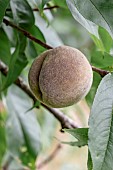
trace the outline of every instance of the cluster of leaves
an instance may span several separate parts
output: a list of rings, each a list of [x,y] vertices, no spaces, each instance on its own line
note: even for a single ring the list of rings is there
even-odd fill
[[[9,0],[4,1],[0,1],[0,56],[0,60],[6,64],[9,68],[7,77],[4,77],[1,73],[0,86],[0,91],[1,91],[0,95],[1,99],[5,101],[8,116],[5,120],[1,117],[0,126],[0,165],[1,161],[5,170],[6,165],[8,170],[16,169],[15,167],[19,168],[24,169],[24,166],[29,167],[32,169],[35,169],[35,164],[36,158],[39,153],[41,149],[41,132],[39,123],[37,120],[35,112],[31,110],[32,106],[32,102],[24,92],[14,86],[9,86],[16,80],[19,75],[23,72],[24,77],[24,69],[32,60],[34,58],[39,54],[45,50],[44,48],[35,43],[28,39],[21,33],[10,27],[8,27],[2,22],[4,16],[10,21],[12,21],[18,26],[24,29],[40,40],[46,42],[43,34],[39,29],[38,25],[35,25],[35,17],[32,8],[38,8],[38,3],[31,2],[33,6],[31,7],[27,0],[22,1],[18,0],[11,0],[9,3]],[[57,35],[55,34],[52,36],[56,37],[57,41]],[[25,111],[29,110],[28,115]],[[47,2],[43,1],[43,5]],[[5,125],[3,127],[3,120]],[[41,16],[36,16],[39,17],[41,20]],[[6,90],[10,87],[8,91]],[[4,159],[2,158],[4,154]],[[42,21],[43,23],[43,18]]]
[[[70,11],[76,21],[78,21],[81,25],[87,29],[92,39],[88,54],[90,63],[94,66],[102,69],[112,71],[113,69],[113,59],[112,55],[113,39],[113,23],[112,19],[113,11],[113,4],[112,0],[106,1],[96,1],[87,0],[83,2],[82,0],[32,0],[30,1],[26,0],[0,0],[0,60],[4,62],[9,68],[7,78],[0,74],[0,97],[4,102],[6,106],[8,115],[7,119],[3,116],[6,114],[0,114],[0,164],[1,161],[5,167],[7,164],[8,170],[11,170],[17,167],[22,169],[25,166],[35,169],[35,160],[41,149],[41,133],[40,126],[34,111],[28,108],[32,108],[32,103],[28,96],[12,84],[20,74],[25,78],[24,75],[32,60],[46,49],[28,39],[21,33],[11,27],[6,26],[3,22],[4,17],[30,33],[41,41],[54,47],[62,44],[61,40],[55,31],[50,25],[47,29],[47,24],[51,22],[52,15],[50,11],[47,15],[44,12],[44,7],[47,6],[56,5],[63,9],[67,13]],[[74,142],[63,142],[77,147],[88,145],[89,150],[88,161],[88,170],[101,170],[112,169],[113,154],[112,150],[113,140],[113,131],[112,115],[113,99],[112,95],[113,89],[112,85],[113,81],[113,74],[109,74],[102,79],[97,73],[94,73],[94,78],[92,87],[89,93],[86,97],[86,101],[91,108],[91,115],[89,121],[89,128],[70,129],[64,130],[75,137],[78,140]],[[38,9],[39,13],[33,13],[33,8]],[[6,123],[6,128],[4,125],[4,120]],[[5,155],[3,161],[2,160],[4,153]],[[25,114],[28,109],[29,113]]]
[[[88,170],[103,170],[112,169],[113,153],[112,151],[113,147],[113,110],[113,99],[112,95],[113,91],[112,87],[113,79],[113,75],[111,72],[101,80],[101,77],[94,72],[94,79],[93,83],[92,88],[86,98],[87,102],[91,107],[91,114],[89,120],[89,129],[79,129],[79,136],[78,133],[78,129],[68,130],[67,132],[75,136],[78,140],[78,142],[70,142],[71,145],[80,146],[88,145],[89,150],[88,163]],[[97,47],[92,49],[91,64],[102,69],[112,71],[113,69],[112,44],[113,46],[113,25],[111,16],[113,13],[113,2],[111,1],[107,2],[103,1],[99,2],[100,1],[85,1],[84,6],[82,1],[78,0],[67,0],[68,6],[74,18],[89,31],[94,42]],[[96,91],[96,96],[95,94]]]

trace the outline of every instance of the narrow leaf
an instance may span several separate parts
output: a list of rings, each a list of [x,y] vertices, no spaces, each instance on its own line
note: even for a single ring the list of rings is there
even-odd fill
[[[8,150],[15,156],[19,158],[22,162],[22,163],[27,164],[29,160],[31,163],[33,159],[35,162],[35,160],[41,148],[41,142],[40,135],[41,137],[40,131],[40,127],[38,123],[34,112],[32,111],[29,112],[29,114],[24,114],[27,109],[32,105],[32,103],[29,99],[27,95],[23,93],[20,89],[13,85],[13,86],[9,88],[8,94],[6,99],[8,115],[7,126],[7,134]]]
[[[0,58],[5,64],[9,65],[10,60],[11,58],[10,47],[10,43],[7,36],[5,32],[1,27],[0,30]]]
[[[96,37],[95,35],[91,34],[91,38],[92,38],[98,50],[99,51],[104,52],[105,50],[104,46],[100,38]]]
[[[47,44],[51,45],[52,47],[56,47],[61,45],[64,43],[62,41],[56,32],[55,29],[53,29],[51,25],[48,27],[47,28],[47,24],[42,17],[38,14],[36,16],[35,14],[36,20],[35,19],[36,22],[35,23],[38,28],[40,29],[44,36]]]
[[[29,32],[34,36],[43,42],[47,42],[45,40],[45,38],[43,34],[40,30],[36,25],[33,25],[32,28],[30,28]],[[38,55],[44,51],[45,49],[46,48],[42,47],[36,43],[34,41],[33,43],[38,54]]]
[[[37,57],[38,55],[38,54],[35,47],[34,43],[30,40],[28,38],[27,43],[27,45],[25,51],[25,55],[26,53],[27,58],[33,59]]]
[[[98,73],[94,72],[93,73],[93,83],[89,93],[88,94],[85,98],[89,106],[91,107],[94,100],[95,95],[99,84],[102,78],[101,77]]]
[[[101,68],[105,68],[113,66],[113,55],[112,57],[109,53],[105,52],[104,53],[100,51],[94,51],[92,54],[91,58],[91,62],[93,66]]]
[[[9,87],[17,78],[20,74],[23,69],[27,64],[27,60],[25,55],[24,54],[20,56],[19,52],[19,48],[17,46],[17,48],[13,54],[12,57],[9,67],[8,76],[7,74],[6,81],[4,81],[3,89],[1,90],[3,90]],[[23,63],[20,59],[20,57],[24,57],[22,58],[25,59],[25,63],[23,60]]]
[[[99,31],[99,36],[101,40],[106,51],[106,52],[110,52],[111,47],[113,42],[112,43],[112,39],[110,35],[104,28],[100,27],[99,28],[98,33]]]
[[[5,11],[9,3],[9,0],[0,0],[0,26],[1,24],[1,23],[5,14]]]
[[[93,170],[108,170],[106,169],[112,170],[113,156],[113,94],[112,96],[113,90],[113,85],[112,87],[113,81],[113,74],[107,74],[102,80],[97,90],[97,91],[93,104],[91,111],[91,115],[89,121],[89,143],[88,141],[89,148],[91,155],[93,163]]]
[[[84,146],[88,144],[88,128],[80,128],[76,129],[64,129],[64,131],[70,134],[76,138],[78,140],[74,142],[61,142],[67,144],[68,144],[72,146],[78,146],[79,147]]]
[[[93,165],[91,155],[89,149],[88,151],[88,159],[87,164],[88,170],[93,170]]]
[[[2,113],[0,110],[0,166],[2,163],[3,156],[6,150],[6,140],[5,127],[5,119],[3,114],[4,114],[6,113]]]
[[[9,65],[9,69],[7,77],[5,83],[4,81],[3,89],[2,90],[6,89],[10,84],[16,80],[17,76],[16,77],[15,79],[15,73],[17,72],[14,71],[15,67],[15,63],[17,59],[19,51],[19,45],[16,50],[15,50],[13,54]]]
[[[25,112],[26,113],[32,110],[37,107],[39,107],[41,103],[37,100],[32,107]]]
[[[26,39],[25,37],[21,37],[21,34],[19,34],[18,42],[16,46],[16,48],[10,59],[9,68],[8,74],[4,82],[2,90],[3,90],[9,87],[17,78],[20,74],[27,64],[28,62],[24,52],[26,45]]]
[[[13,17],[16,23],[17,24],[21,27],[27,29],[28,31],[30,27],[31,28],[34,23],[34,17],[33,12],[30,6],[26,0],[11,0],[10,3],[13,15]]]
[[[50,0],[42,0],[42,5],[44,8],[44,5],[48,3]]]

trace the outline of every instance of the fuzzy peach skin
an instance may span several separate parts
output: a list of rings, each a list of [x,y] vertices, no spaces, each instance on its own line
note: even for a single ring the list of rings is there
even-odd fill
[[[32,91],[36,98],[40,100],[43,103],[51,107],[58,108],[66,107],[74,104],[81,100],[82,98],[86,96],[90,89],[92,84],[93,76],[92,69],[87,59],[84,55],[83,53],[76,49],[68,46],[59,46],[59,47],[49,50],[43,53],[35,59],[30,69],[29,74],[29,84]]]

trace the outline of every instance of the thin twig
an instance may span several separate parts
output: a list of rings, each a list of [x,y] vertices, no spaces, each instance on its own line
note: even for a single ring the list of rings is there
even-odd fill
[[[58,144],[54,151],[44,160],[38,164],[37,168],[38,170],[41,169],[51,161],[53,160],[58,153],[62,147],[62,145],[60,144]]]
[[[43,107],[45,107],[57,120],[61,123],[61,127],[64,128],[78,128],[79,126],[71,119],[67,116],[63,114],[60,110],[54,108],[50,108],[42,103],[41,103]],[[29,97],[33,99],[34,102],[36,102],[36,99],[32,93],[28,86],[23,80],[21,77],[18,77],[16,81],[14,83],[26,93]],[[7,66],[1,61],[0,62],[0,71],[6,76],[7,76],[8,70]]]
[[[46,7],[42,10],[51,10],[56,8],[60,8],[59,7],[58,5],[53,5],[55,6]],[[38,10],[40,9],[36,8],[31,9],[35,12],[36,11],[40,11]],[[6,11],[11,11],[11,9],[9,8],[7,8]]]
[[[28,32],[16,25],[6,19],[3,19],[3,22],[8,26],[10,26],[14,28],[25,35],[27,37],[33,41],[37,43],[43,47],[47,49],[52,49],[52,47],[50,46],[38,39],[33,36]]]
[[[103,77],[109,73],[111,73],[109,71],[100,69],[93,66],[92,65],[92,70],[98,73],[98,75],[99,73],[101,77]]]
[[[61,8],[57,5],[53,5],[55,6],[46,7],[42,10],[51,10],[57,8]],[[38,10],[40,9],[37,8],[33,9],[33,11],[40,11]]]

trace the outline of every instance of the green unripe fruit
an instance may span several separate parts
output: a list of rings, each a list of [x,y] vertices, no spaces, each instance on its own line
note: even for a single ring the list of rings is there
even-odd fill
[[[49,50],[43,53],[38,57],[35,59],[33,63],[29,72],[29,83],[32,91],[37,99],[38,99],[43,103],[51,107],[58,108],[64,107],[72,105],[80,100],[84,97],[86,96],[90,89],[92,84],[92,77],[93,79],[92,69],[88,61],[84,55],[78,50],[74,48],[67,46],[59,46],[59,47]]]

